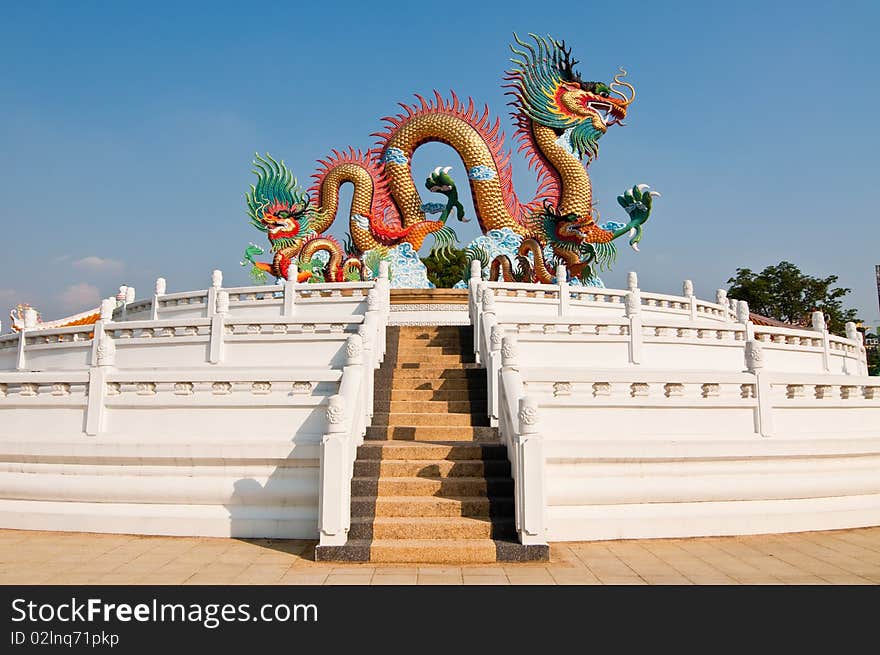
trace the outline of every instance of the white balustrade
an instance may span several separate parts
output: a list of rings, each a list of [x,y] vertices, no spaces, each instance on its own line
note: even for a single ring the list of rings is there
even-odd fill
[[[469,301],[476,353],[486,370],[489,418],[507,446],[516,483],[517,530],[523,543],[538,543],[523,517],[542,517],[542,540],[568,540],[684,536],[820,529],[880,524],[880,381],[867,376],[865,350],[853,324],[845,336],[829,335],[822,316],[815,317],[813,330],[755,325],[746,303],[730,299],[720,290],[712,303],[697,299],[687,280],[680,296],[643,292],[631,273],[626,291],[569,286],[566,312],[559,286],[471,280]],[[542,455],[523,467],[521,434],[538,436]]]
[[[538,430],[538,409],[534,399],[526,395],[522,377],[518,368],[516,338],[508,335],[502,339],[500,350],[501,360],[498,381],[499,412],[498,427],[502,442],[506,445],[515,486],[515,523],[520,542],[524,544],[547,544],[545,524],[545,471],[542,434]]]
[[[333,459],[322,454],[322,437],[329,433],[326,413],[330,396],[340,396],[346,405],[346,434],[351,440],[345,456],[351,460],[372,416],[372,374],[384,357],[389,287],[381,281],[346,285],[288,285],[295,294],[295,310],[287,314],[283,288],[223,288],[221,273],[215,272],[209,290],[168,294],[164,280],[159,280],[152,299],[125,303],[125,321],[112,298],[102,304],[101,319],[94,325],[42,330],[28,324],[20,334],[0,336],[0,527],[172,534],[314,538],[316,525],[330,525],[321,514],[322,461]],[[330,468],[340,490],[350,487],[351,467]],[[24,460],[35,463],[9,469],[3,462]]]

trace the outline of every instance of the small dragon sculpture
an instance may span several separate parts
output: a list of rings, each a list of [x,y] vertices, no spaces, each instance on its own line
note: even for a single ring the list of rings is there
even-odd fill
[[[517,253],[518,268],[514,269],[510,259],[502,254],[491,261],[490,279],[495,280],[552,283],[556,273],[548,269],[544,256],[544,246],[549,246],[556,261],[565,263],[572,278],[577,278],[586,284],[593,280],[598,270],[607,270],[616,260],[617,252],[614,240],[624,235],[630,234],[630,246],[637,251],[644,224],[650,215],[653,198],[661,194],[640,183],[617,197],[617,201],[630,217],[626,224],[609,222],[600,227],[593,223],[583,221],[575,214],[560,215],[551,205],[545,204],[543,210],[532,217],[534,238],[523,239]]]

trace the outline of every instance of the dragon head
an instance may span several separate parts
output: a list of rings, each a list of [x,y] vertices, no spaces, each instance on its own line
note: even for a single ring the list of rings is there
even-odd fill
[[[552,205],[545,200],[542,208],[528,219],[532,232],[542,245],[553,244],[575,249],[581,244],[587,242],[590,236],[589,232],[592,222],[584,219],[573,213],[562,214]]]
[[[255,155],[254,165],[257,182],[246,195],[246,199],[251,225],[266,233],[274,252],[300,244],[303,239],[314,234],[314,230],[310,227],[313,210],[308,195],[301,190],[291,172],[283,162],[278,163],[267,153],[265,158]]]
[[[580,159],[591,159],[598,155],[598,140],[611,125],[622,123],[635,96],[634,87],[622,79],[627,73],[621,68],[610,85],[594,81],[584,81],[574,67],[579,62],[571,57],[571,50],[564,43],[551,37],[543,38],[530,33],[534,44],[524,42],[514,35],[518,47],[510,46],[516,56],[510,60],[518,66],[508,73],[509,87],[518,107],[524,116],[541,125],[554,129],[563,139],[562,144]],[[629,89],[630,95],[626,95],[621,89]]]

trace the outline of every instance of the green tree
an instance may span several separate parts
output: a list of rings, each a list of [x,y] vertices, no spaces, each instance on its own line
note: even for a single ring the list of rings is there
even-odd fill
[[[843,333],[847,321],[857,321],[855,309],[843,309],[842,298],[850,292],[849,288],[832,287],[839,280],[837,275],[820,278],[804,274],[798,267],[785,260],[776,265],[767,266],[758,274],[747,268],[737,268],[735,277],[728,279],[730,297],[748,302],[751,312],[794,324],[809,325],[812,311],[820,310],[825,314],[829,330],[836,333]]]
[[[450,288],[455,284],[463,279],[464,271],[466,267],[466,258],[464,250],[453,248],[444,252],[444,256],[437,257],[434,253],[420,260],[426,265],[428,278],[437,288]]]

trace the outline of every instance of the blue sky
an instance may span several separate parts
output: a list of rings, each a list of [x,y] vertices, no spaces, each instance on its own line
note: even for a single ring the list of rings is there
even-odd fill
[[[224,269],[227,284],[248,282],[239,262],[245,244],[264,237],[247,224],[243,199],[255,150],[283,158],[303,182],[330,148],[372,146],[382,118],[416,93],[454,90],[488,105],[512,133],[501,85],[512,31],[550,33],[572,44],[584,78],[609,81],[618,65],[625,65],[638,94],[625,126],[610,129],[590,170],[602,218],[621,218],[613,198],[627,186],[644,181],[662,192],[637,254],[625,247],[614,270],[603,277],[609,286],[623,286],[627,270],[638,270],[643,289],[677,293],[684,278],[693,278],[699,296],[711,297],[741,265],[758,269],[786,258],[813,275],[837,274],[864,320],[880,322],[873,266],[880,262],[877,199],[878,103],[876,25],[880,23],[879,3],[626,3],[454,2],[432,3],[152,3],[42,2],[6,3],[0,27],[0,210],[5,246],[0,265],[0,308],[27,300],[49,319],[83,308],[127,282],[145,296],[161,274],[173,291],[207,286],[212,268]],[[413,160],[417,180],[442,163],[463,181],[462,163],[448,147],[431,144],[420,149]],[[517,158],[514,179],[521,198],[534,192],[534,178]],[[476,235],[475,221],[456,229],[465,243]],[[341,236],[348,221],[338,219],[330,233]]]

